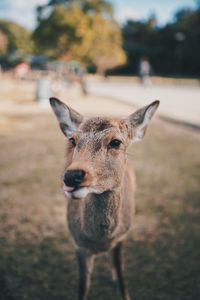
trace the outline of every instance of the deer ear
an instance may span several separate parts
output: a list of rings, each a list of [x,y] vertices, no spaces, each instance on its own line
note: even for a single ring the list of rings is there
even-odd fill
[[[159,105],[160,102],[157,100],[148,105],[138,110],[134,113],[129,116],[128,121],[131,127],[131,130],[132,134],[131,134],[133,143],[134,142],[137,142],[141,140],[144,136],[148,125],[151,119]]]
[[[50,103],[53,110],[56,116],[59,123],[61,129],[64,134],[69,138],[72,136],[74,131],[76,131],[80,124],[83,120],[83,116],[71,108],[70,108],[65,104],[59,100],[55,98],[50,98]]]

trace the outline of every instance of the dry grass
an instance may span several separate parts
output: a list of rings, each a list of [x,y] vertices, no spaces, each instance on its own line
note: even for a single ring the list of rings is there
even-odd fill
[[[4,127],[0,125],[0,187],[1,191],[0,210],[0,300],[69,300],[75,298],[78,275],[74,251],[70,237],[66,230],[65,209],[65,200],[61,191],[61,177],[64,158],[64,151],[65,145],[63,136],[59,131],[54,117],[47,110],[37,108],[37,114],[34,104],[25,111],[22,103],[16,107],[13,103],[13,110],[7,110],[5,103],[3,121]],[[200,163],[199,158],[200,138],[198,133],[156,120],[151,126],[143,142],[133,147],[129,151],[136,170],[138,186],[137,197],[137,215],[135,221],[135,228],[127,241],[125,249],[126,277],[131,295],[138,300],[179,300],[200,299],[200,272],[199,267],[200,251]],[[119,299],[118,292],[112,290],[111,286],[104,283],[109,277],[107,258],[103,257],[98,259],[94,274],[92,287],[88,299]],[[89,98],[74,102],[74,106],[85,106],[81,109],[86,111],[92,104],[92,99]],[[124,112],[132,109],[123,105]],[[107,107],[112,105],[107,101]]]

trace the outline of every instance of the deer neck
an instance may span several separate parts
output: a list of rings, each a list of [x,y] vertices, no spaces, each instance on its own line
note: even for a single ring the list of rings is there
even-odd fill
[[[116,188],[118,189],[105,191],[104,192],[100,194],[92,193],[90,196],[90,201],[94,202],[96,206],[102,205],[106,205],[113,199],[120,201],[121,197],[121,190],[120,188]]]
[[[85,209],[88,210],[88,209],[92,211],[94,215],[94,220],[97,219],[102,219],[102,221],[108,219],[114,215],[118,215],[119,210],[121,206],[122,197],[121,196],[121,189],[116,189],[118,190],[106,191],[100,194],[91,194],[88,200],[86,200],[85,205]]]
[[[121,204],[121,200],[120,191],[113,190],[115,191],[106,191],[100,194],[91,194],[84,199],[83,203],[82,227],[89,238],[101,239],[104,235],[105,238],[111,236],[117,225],[119,221],[119,216]]]

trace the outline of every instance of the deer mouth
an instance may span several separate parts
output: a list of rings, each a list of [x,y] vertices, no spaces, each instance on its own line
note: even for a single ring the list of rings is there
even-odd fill
[[[64,183],[63,189],[66,196],[71,199],[80,199],[86,197],[88,194],[93,193],[98,194],[102,193],[102,192],[94,188],[87,186],[78,186],[74,187],[66,186]]]
[[[64,184],[63,189],[66,196],[70,198],[76,199],[85,197],[88,193],[88,188],[83,186],[79,186],[71,187]]]
[[[77,189],[76,187],[72,187],[65,185],[63,187],[64,192],[70,193]]]
[[[72,194],[72,193],[81,189],[85,188],[87,187],[81,186],[73,186],[75,187],[68,186],[64,184],[63,189],[66,194]]]

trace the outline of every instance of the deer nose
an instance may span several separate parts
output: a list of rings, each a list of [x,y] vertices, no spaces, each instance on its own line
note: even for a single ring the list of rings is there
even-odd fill
[[[65,171],[64,178],[64,182],[66,186],[75,187],[76,187],[81,184],[85,176],[85,171],[81,170],[71,170],[66,172]]]

